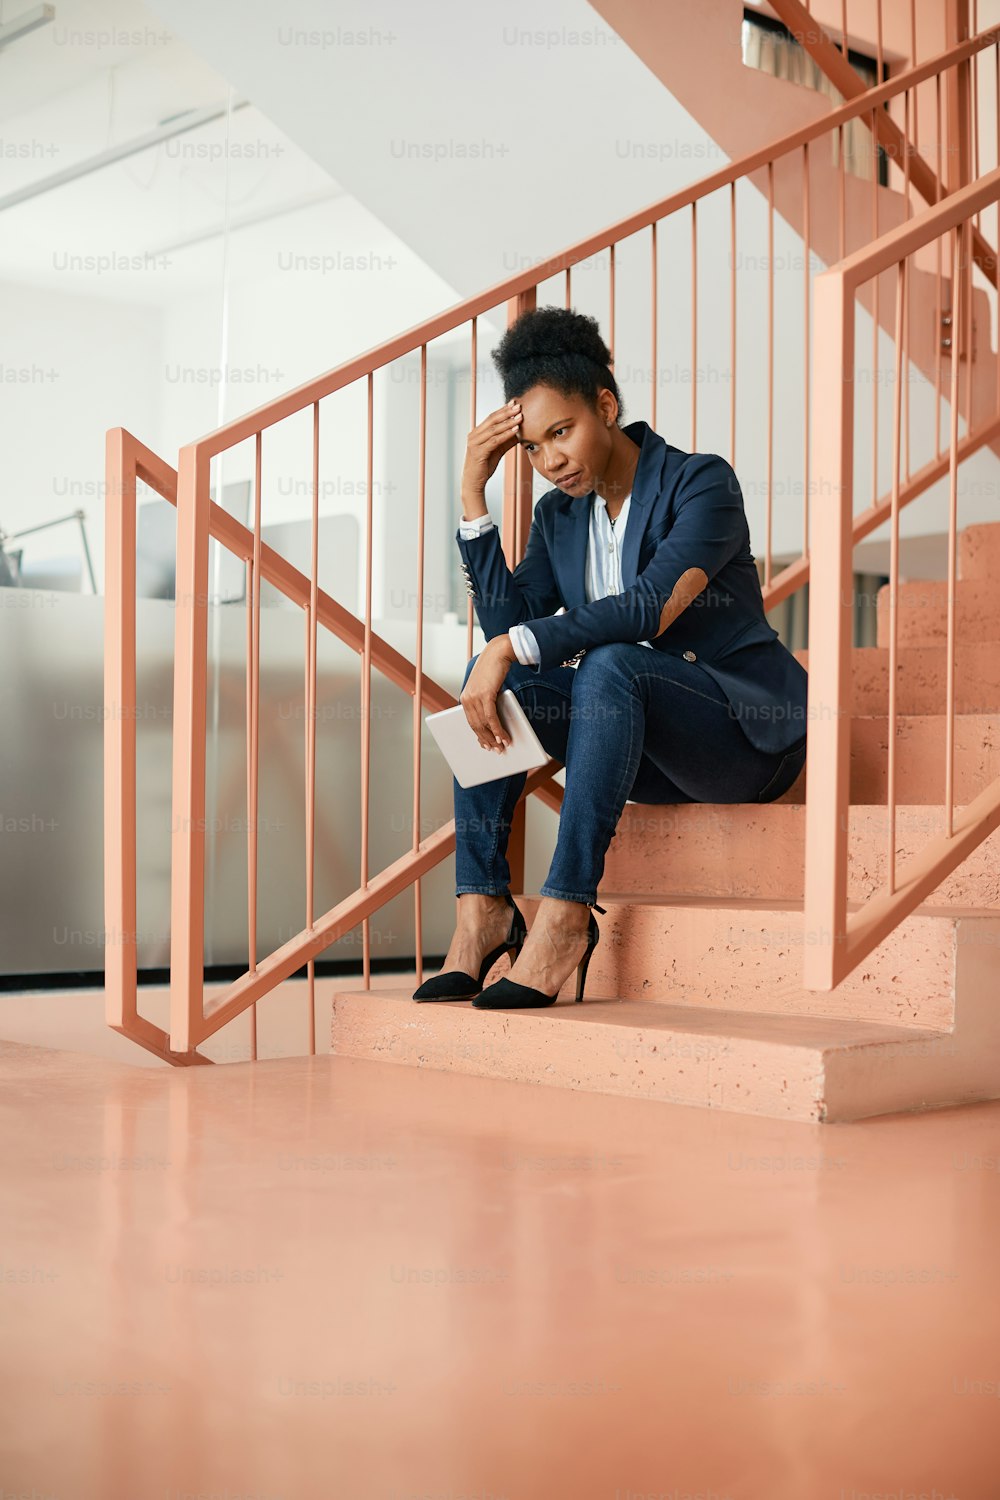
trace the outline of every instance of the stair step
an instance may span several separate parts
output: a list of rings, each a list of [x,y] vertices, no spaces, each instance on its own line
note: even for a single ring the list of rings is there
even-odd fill
[[[897,645],[922,646],[947,643],[947,580],[916,580],[899,584],[897,595]],[[955,641],[1000,641],[1000,599],[995,580],[983,577],[956,580],[955,591]],[[885,647],[889,645],[889,606],[890,584],[879,588],[876,600],[877,625],[876,644]]]
[[[479,1011],[469,1002],[414,1003],[408,990],[334,993],[330,1050],[337,1055],[772,1117],[816,1122],[855,1119],[894,1108],[920,1106],[895,1103],[897,1097],[918,1098],[921,1104],[952,1101],[953,1081],[938,1098],[932,1080],[947,1075],[955,1047],[952,1035],[853,1021],[708,1010],[639,1001],[559,1002],[546,1009],[500,1012]]]
[[[932,715],[944,713],[946,705],[947,651],[944,642],[936,645],[902,647],[897,651],[896,674],[896,715]],[[954,694],[956,714],[1000,713],[1000,652],[993,642],[963,642],[956,645]],[[852,714],[859,716],[884,715],[888,714],[889,646],[855,648],[852,653]],[[792,653],[808,671],[809,648],[801,648]]]
[[[942,805],[945,788],[945,721],[941,715],[898,715],[896,721],[896,799],[912,804]],[[1000,715],[965,714],[954,721],[954,803],[970,803],[990,782],[1000,775]],[[886,804],[888,784],[888,718],[882,715],[855,718],[851,725],[850,801],[856,804]],[[795,800],[804,800],[807,770],[805,766],[797,782],[789,791]]]
[[[804,893],[805,805],[780,799],[772,804],[627,804],[607,855],[601,892],[611,892],[687,900],[692,897],[723,898],[803,903]],[[875,804],[848,807],[848,901],[861,902],[885,887],[888,808]],[[1000,828],[980,844],[933,892],[933,904],[1000,911]],[[895,845],[897,875],[907,860],[944,829],[942,808],[929,805],[898,804],[896,810]]]
[[[972,922],[981,937],[990,936],[1000,947],[1000,916],[982,916],[962,909],[922,907],[908,917],[831,992],[804,989],[801,974],[806,935],[801,903],[683,896],[670,899],[602,894],[601,936],[588,970],[587,997],[641,1001],[705,1010],[823,1017],[946,1031],[954,1025],[955,953],[959,926]],[[525,895],[516,898],[530,924],[540,897]],[[561,992],[571,1000],[574,992],[572,977]]]
[[[961,580],[984,579],[995,580],[1000,574],[1000,523],[977,523],[968,526],[958,533],[958,575]]]
[[[917,805],[941,806],[944,800],[946,747],[943,715],[908,715],[898,714],[896,720],[896,801]],[[953,803],[958,806],[972,801],[1000,772],[1000,714],[964,714],[955,718]],[[888,793],[888,717],[881,714],[852,717],[850,730],[849,798],[853,805],[886,805]],[[772,805],[805,802],[809,763],[805,763],[796,781]]]

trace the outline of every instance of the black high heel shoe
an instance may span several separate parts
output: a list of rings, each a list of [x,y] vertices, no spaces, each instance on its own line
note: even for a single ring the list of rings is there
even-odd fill
[[[510,895],[506,892],[506,901],[513,911],[510,929],[506,940],[486,955],[481,966],[478,979],[462,971],[446,971],[426,981],[417,988],[412,997],[415,1001],[446,1000],[467,1000],[480,993],[487,975],[492,967],[505,952],[510,954],[512,962],[520,951],[527,935],[527,928],[524,917]]]
[[[522,985],[504,977],[480,992],[471,1002],[478,1008],[493,1008],[497,1009],[542,1007],[554,1004],[559,994],[550,995],[531,987]],[[605,909],[594,903],[588,922],[586,951],[577,968],[575,1002],[583,1001],[586,978],[589,964],[600,935],[593,910],[606,914]]]

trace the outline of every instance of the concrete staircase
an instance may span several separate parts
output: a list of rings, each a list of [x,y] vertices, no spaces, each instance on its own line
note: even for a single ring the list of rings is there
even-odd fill
[[[600,899],[606,910],[583,1005],[573,1004],[570,980],[556,1005],[541,1011],[479,1012],[469,1003],[414,1004],[407,990],[337,992],[333,1002],[332,1050],[343,1055],[806,1121],[829,1122],[1000,1097],[1000,829],[989,838],[833,992],[806,991],[802,984],[805,774],[774,804],[627,805],[608,856]],[[896,870],[943,826],[946,583],[914,582],[899,586]],[[1000,524],[970,526],[960,535],[957,628],[966,642],[956,650],[955,802],[962,805],[1000,773],[1000,601],[993,580],[1000,576]],[[888,663],[888,589],[879,594],[878,646],[854,651],[849,888],[853,908],[884,882]],[[530,921],[538,898],[520,897]]]

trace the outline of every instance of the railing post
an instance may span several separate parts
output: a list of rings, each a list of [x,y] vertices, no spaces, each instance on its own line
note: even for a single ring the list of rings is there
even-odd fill
[[[823,560],[823,565],[810,571],[804,929],[805,933],[803,983],[809,989],[828,990],[839,981],[838,968],[844,949],[849,818],[853,598],[852,575],[853,533],[854,289],[836,269],[817,276],[814,291],[813,431],[811,461],[812,556]]]
[[[203,1019],[204,937],[206,711],[209,536],[209,461],[195,444],[180,450],[178,473],[175,614],[175,665],[174,670],[171,923],[171,1047],[184,1053],[202,1041]]]
[[[522,559],[530,526],[533,488],[533,472],[522,448],[518,445],[505,456],[502,544],[509,568],[513,568]],[[536,288],[532,287],[507,301],[507,327],[525,312],[536,307]]]
[[[518,445],[505,456],[502,545],[508,565],[512,570],[523,557],[531,521],[533,485],[533,472],[524,450]],[[526,800],[522,797],[514,811],[508,845],[508,859],[512,891],[523,891],[526,830]],[[536,307],[536,288],[532,287],[507,301],[507,327],[525,312]]]
[[[106,1022],[121,1031],[127,1018],[135,1015],[137,999],[136,902],[136,740],[135,467],[126,449],[127,433],[120,427],[106,433],[105,574],[105,612],[104,693],[106,716],[104,728],[104,866],[106,929],[105,966]]]
[[[945,183],[948,195],[965,186],[972,180],[972,159],[970,127],[971,62],[967,59],[946,72],[947,147],[946,154]],[[969,0],[945,0],[946,45],[950,48],[969,38]]]

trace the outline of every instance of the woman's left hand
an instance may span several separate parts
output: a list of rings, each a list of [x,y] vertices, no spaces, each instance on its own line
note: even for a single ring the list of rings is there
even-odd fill
[[[511,738],[498,717],[496,706],[497,698],[510,667],[517,659],[511,646],[509,634],[492,638],[479,655],[462,692],[460,700],[468,721],[483,748],[503,752],[511,742]]]

